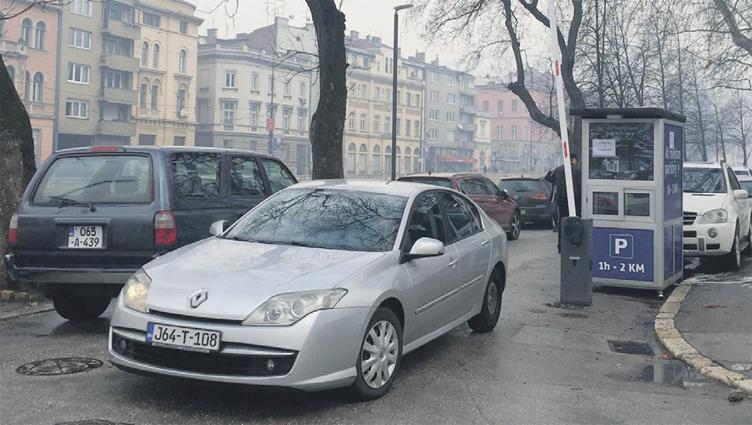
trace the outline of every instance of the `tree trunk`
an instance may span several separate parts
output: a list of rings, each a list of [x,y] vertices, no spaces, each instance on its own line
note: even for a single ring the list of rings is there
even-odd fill
[[[311,13],[317,37],[320,81],[320,95],[316,111],[312,117],[310,132],[312,148],[312,179],[334,179],[343,178],[343,136],[347,97],[346,82],[346,56],[344,40],[345,30],[345,16],[336,6],[334,0],[305,0]]]
[[[31,126],[29,117],[23,105],[7,72],[2,56],[0,55],[0,177],[0,240],[0,257],[4,256],[6,248],[8,229],[11,216],[15,212],[22,193],[36,170],[34,156],[34,150]],[[4,263],[0,260],[0,287],[4,284],[5,276]]]

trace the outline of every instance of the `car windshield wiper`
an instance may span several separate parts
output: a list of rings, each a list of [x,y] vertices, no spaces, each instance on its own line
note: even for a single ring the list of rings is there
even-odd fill
[[[69,206],[83,206],[88,207],[91,212],[95,212],[96,210],[93,202],[89,202],[87,203],[63,196],[48,196],[48,198],[54,200],[59,201],[58,209]]]

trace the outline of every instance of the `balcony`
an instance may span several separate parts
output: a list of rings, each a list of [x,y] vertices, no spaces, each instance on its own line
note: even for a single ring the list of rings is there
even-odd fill
[[[132,23],[127,23],[117,20],[106,20],[103,24],[103,32],[119,37],[136,40],[140,39],[140,30],[138,24]]]
[[[135,105],[138,100],[138,94],[136,91],[127,89],[120,89],[108,87],[104,87],[101,91],[100,100],[102,100],[111,103],[118,103],[131,105]]]
[[[24,44],[20,42],[12,41],[9,39],[0,40],[0,52],[7,58],[25,58],[28,56],[27,51],[28,47]]]
[[[101,66],[113,69],[135,72],[139,72],[139,58],[116,55],[102,54],[100,60]]]
[[[97,134],[124,136],[134,136],[136,132],[136,125],[134,122],[126,121],[109,121],[101,120],[97,122]]]
[[[471,132],[475,132],[476,130],[476,126],[472,123],[460,123],[457,125],[457,129],[461,131]]]
[[[469,114],[473,114],[477,113],[477,109],[475,105],[461,105],[460,107],[460,111]]]

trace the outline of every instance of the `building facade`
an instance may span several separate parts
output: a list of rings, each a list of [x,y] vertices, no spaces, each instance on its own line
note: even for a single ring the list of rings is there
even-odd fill
[[[217,38],[216,29],[210,29],[207,36],[201,38],[198,50],[198,93],[197,97],[198,123],[196,135],[196,145],[241,149],[272,154],[280,158],[299,176],[310,175],[310,142],[308,138],[316,63],[314,55],[302,53],[291,55],[285,50],[280,49],[276,51],[262,47],[256,38],[248,34],[239,34],[235,39],[223,40]]]
[[[56,118],[55,101],[57,84],[56,77],[61,7],[54,5],[46,5],[36,4],[22,14],[7,20],[0,20],[0,50],[8,72],[25,107],[30,118],[34,143],[35,158],[38,163],[45,159],[54,149],[54,131]],[[0,0],[0,10],[9,15],[19,13],[31,5],[32,1]]]
[[[478,95],[479,113],[489,117],[489,124],[491,143],[491,149],[489,170],[508,173],[542,174],[562,162],[558,137],[555,132],[539,124],[533,120],[521,100],[504,86],[496,83],[490,83],[480,86]],[[531,95],[537,100],[539,105],[548,105],[548,94],[541,91],[532,91]],[[544,114],[549,111],[545,106]]]
[[[196,114],[197,82],[198,28],[203,20],[194,17],[195,5],[183,0],[154,0],[149,2],[139,1],[138,6],[140,21],[140,37],[136,51],[139,67],[137,83],[138,103],[134,110],[137,138],[136,143],[143,145],[167,145],[190,146],[194,145],[197,118]]]

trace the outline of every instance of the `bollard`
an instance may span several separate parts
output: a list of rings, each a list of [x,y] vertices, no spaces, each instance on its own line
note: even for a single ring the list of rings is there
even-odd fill
[[[561,304],[580,305],[591,305],[593,285],[592,278],[592,220],[575,217],[563,217],[561,221],[560,231],[561,235],[561,255],[560,300]]]

